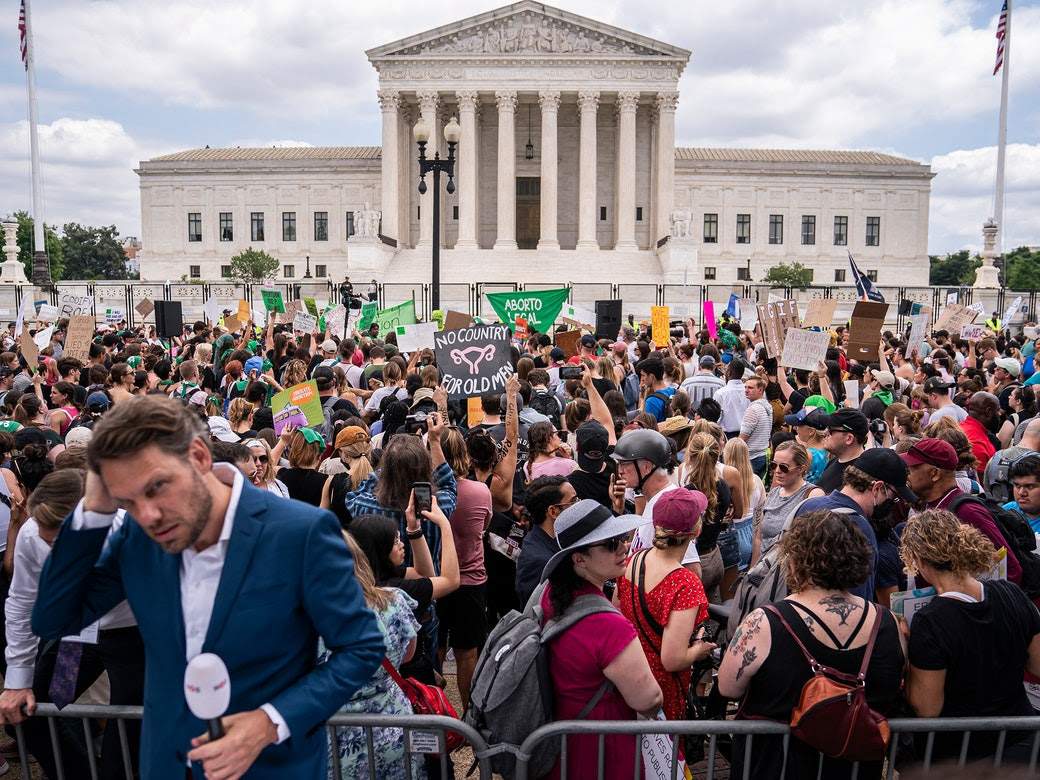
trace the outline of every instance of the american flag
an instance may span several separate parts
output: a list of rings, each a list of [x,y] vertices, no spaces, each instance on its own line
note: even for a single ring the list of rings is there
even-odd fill
[[[27,52],[27,39],[26,18],[25,5],[24,0],[21,0],[20,6],[18,27],[20,39],[20,43],[21,57],[26,70],[28,69]]]
[[[1008,32],[1008,0],[1004,0],[1004,7],[1000,9],[1000,18],[996,25],[996,63],[992,68],[994,77],[1004,63],[1004,37]]]

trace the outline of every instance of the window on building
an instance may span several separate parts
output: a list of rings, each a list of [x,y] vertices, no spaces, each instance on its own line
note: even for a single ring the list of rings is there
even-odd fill
[[[749,244],[751,241],[751,214],[737,214],[736,237],[736,243],[741,244]]]
[[[642,221],[643,219],[643,208],[641,207],[636,207],[636,221]]]
[[[251,241],[261,242],[264,241],[264,212],[252,212],[250,216],[251,232]]]
[[[813,215],[803,215],[801,225],[801,245],[814,245],[816,237],[816,217]]]
[[[843,246],[847,245],[848,222],[848,216],[836,216],[834,219],[834,245],[839,246]]]
[[[314,212],[314,241],[328,241],[328,212]]]
[[[197,279],[201,278],[201,265],[189,265],[189,277],[193,279]]]
[[[295,278],[295,269],[294,265],[283,265],[283,274],[284,278]]]
[[[737,267],[737,279],[740,281],[751,281],[751,276],[749,267]]]
[[[219,233],[221,242],[228,242],[233,241],[233,217],[231,212],[219,212]]]
[[[221,278],[231,278],[231,265],[221,265]]]
[[[282,212],[282,240],[287,242],[296,241],[297,237],[296,224],[296,212]]]
[[[188,213],[188,242],[202,242],[202,222],[201,213],[196,212]]]
[[[869,280],[876,283],[878,280],[878,272],[875,268],[875,270],[867,270],[867,276]]]
[[[703,272],[703,276],[705,280],[716,280],[716,267],[704,267]]]
[[[355,212],[349,210],[346,214],[346,235],[349,237],[355,235]]]
[[[705,244],[712,243],[717,243],[718,239],[718,213],[704,213],[703,236],[703,241]]]
[[[865,246],[879,246],[880,240],[880,217],[866,217],[866,229]]]
[[[607,207],[601,205],[600,210],[600,221],[607,221]]]
[[[459,219],[459,208],[457,205],[453,205],[452,210],[452,219],[456,221]]]
[[[783,244],[783,215],[770,215],[769,220],[769,244]]]
[[[314,273],[316,277],[321,278],[328,276],[327,270],[327,266],[324,264],[316,264]]]
[[[835,269],[834,274],[834,281],[837,282],[842,283],[846,281],[846,269]]]

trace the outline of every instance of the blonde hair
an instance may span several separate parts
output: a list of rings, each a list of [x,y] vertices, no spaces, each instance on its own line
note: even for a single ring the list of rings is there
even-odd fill
[[[307,364],[301,360],[293,359],[288,362],[285,367],[283,373],[283,386],[287,388],[302,383],[307,379],[306,372]]]
[[[367,438],[363,441],[355,442],[339,448],[341,462],[348,459],[350,464],[344,463],[348,469],[351,485],[351,490],[356,490],[367,477],[374,471],[370,460],[371,446],[371,440]]]
[[[349,532],[343,530],[342,534],[353,557],[355,577],[360,585],[366,604],[374,610],[381,611],[386,610],[390,603],[390,594],[388,590],[377,586],[370,562],[359,544]]]
[[[716,466],[719,460],[720,447],[719,440],[707,433],[696,433],[691,436],[684,463],[687,468],[687,485],[695,487],[704,494],[708,502],[704,515],[713,519],[715,514],[718,502],[718,492],[717,485],[718,477]]]
[[[993,563],[996,553],[993,543],[974,527],[961,522],[957,516],[946,510],[931,509],[910,516],[903,531],[900,555],[908,574],[913,575],[917,573],[913,560],[914,554],[937,570],[972,576],[989,570]]]
[[[745,440],[735,438],[727,441],[723,451],[723,462],[737,470],[745,498],[745,505],[749,508],[756,489],[755,475],[750,464],[749,451]]]
[[[231,400],[228,409],[227,417],[232,426],[237,425],[245,421],[254,410],[253,405],[243,397],[238,397]]]
[[[272,455],[271,449],[267,442],[262,438],[258,438],[250,439],[243,443],[252,451],[253,448],[262,448],[268,457],[268,460],[264,467],[261,477],[266,486],[274,482],[276,477],[276,464]]]

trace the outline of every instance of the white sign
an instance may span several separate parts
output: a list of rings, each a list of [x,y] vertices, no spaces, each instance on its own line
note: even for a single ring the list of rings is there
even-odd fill
[[[739,299],[740,321],[742,330],[753,331],[758,323],[757,306],[754,300],[743,297]]]
[[[40,351],[46,349],[50,344],[52,335],[54,331],[54,326],[51,326],[43,330],[38,330],[34,337],[34,341]]]
[[[952,304],[958,302],[958,292],[954,291],[947,294],[947,304]]]
[[[845,391],[847,405],[852,408],[859,408],[859,393],[860,389],[858,380],[854,379],[844,380],[843,384]]]
[[[62,293],[59,298],[59,318],[64,318],[74,316],[88,316],[92,314],[93,302],[93,296],[86,295],[82,296],[75,295],[68,293]]]
[[[318,318],[305,312],[297,312],[294,318],[293,325],[293,329],[305,333],[312,333],[317,326]]]
[[[126,319],[126,315],[125,308],[109,308],[105,310],[104,319],[104,323],[114,325]]]
[[[824,360],[830,341],[830,334],[826,332],[818,332],[803,330],[799,328],[789,327],[783,345],[781,358],[779,362],[781,366],[812,371],[817,370],[820,361]]]
[[[1023,298],[1022,296],[1018,296],[1010,305],[1004,314],[1002,321],[1003,325],[1005,328],[1009,326],[1011,321],[1017,313],[1022,304]]]
[[[49,304],[45,304],[40,307],[37,317],[37,322],[55,323],[58,317],[58,307]]]
[[[347,310],[341,303],[325,312],[326,333],[343,337],[346,321]]]
[[[908,346],[909,352],[907,357],[911,357],[918,354],[927,335],[927,329],[930,317],[930,310],[926,310],[910,317],[911,329],[908,339]]]
[[[967,307],[972,310],[978,312],[978,314],[983,315],[985,314],[985,306],[983,302],[980,301],[973,303]]]
[[[961,326],[960,339],[967,341],[973,341],[977,342],[982,339],[984,327],[983,325],[967,324]]]
[[[590,310],[564,303],[561,312],[561,316],[575,320],[583,324],[593,324],[597,322],[595,312]]]
[[[768,298],[767,303],[779,303],[785,300],[783,297],[770,292],[768,294]]]
[[[421,349],[434,347],[434,335],[438,332],[437,321],[433,321],[426,323],[415,323],[396,327],[396,337],[398,349],[403,352],[413,352]]]
[[[32,293],[24,293],[16,320],[14,334],[15,338],[19,337],[21,333],[25,317],[33,310]]]
[[[219,321],[221,314],[221,308],[215,296],[211,295],[204,303],[202,309],[208,324],[213,325]]]

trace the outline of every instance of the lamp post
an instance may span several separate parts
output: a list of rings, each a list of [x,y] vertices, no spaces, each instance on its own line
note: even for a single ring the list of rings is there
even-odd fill
[[[424,176],[429,172],[433,173],[433,205],[431,309],[435,310],[440,308],[439,296],[440,274],[440,175],[442,171],[448,175],[446,189],[449,195],[455,192],[454,176],[455,150],[460,138],[461,129],[454,116],[444,128],[444,137],[448,145],[448,159],[441,160],[436,150],[432,159],[427,159],[425,151],[430,137],[430,128],[422,117],[413,129],[413,137],[419,148],[419,167],[420,179],[418,190],[421,195],[428,191]]]
[[[309,261],[309,254],[307,254],[305,259],[306,261],[306,266],[304,278],[312,278]]]

